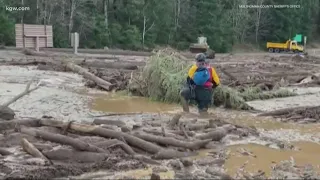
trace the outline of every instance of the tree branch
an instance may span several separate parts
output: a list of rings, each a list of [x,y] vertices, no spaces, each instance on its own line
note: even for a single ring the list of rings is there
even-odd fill
[[[24,96],[32,92],[33,91],[37,90],[39,88],[39,84],[35,87],[31,89],[30,88],[32,81],[30,81],[27,85],[25,91],[19,94],[12,99],[2,105],[1,105],[0,109],[4,107],[8,107],[8,106]]]

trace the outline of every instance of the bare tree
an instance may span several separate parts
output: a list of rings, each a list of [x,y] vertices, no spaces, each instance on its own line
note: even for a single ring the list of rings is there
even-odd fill
[[[154,22],[154,20],[148,28],[147,26],[148,21],[149,23],[150,18],[147,17],[146,9],[149,9],[147,8],[149,4],[146,2],[149,2],[145,0],[145,4],[144,2],[142,13],[143,17],[143,24],[142,39],[142,45],[144,48],[145,40],[145,36],[147,32],[153,28],[155,24]]]
[[[142,44],[144,48],[145,41],[145,37],[146,33],[154,27],[154,22],[147,28],[146,29],[147,25],[147,22],[150,20],[148,19],[147,18],[144,14],[144,21],[143,25],[144,23],[143,27],[142,38]]]
[[[179,25],[179,20],[181,9],[181,5],[180,0],[175,0],[174,4],[175,2],[175,12],[174,10],[175,14],[175,19],[174,17],[175,21],[175,30],[177,33]]]
[[[255,40],[258,45],[258,40],[259,30],[260,22],[261,12],[262,8],[257,8],[256,13],[255,29]],[[263,0],[257,0],[257,5],[261,6],[263,4]]]
[[[73,23],[74,18],[74,14],[76,9],[76,2],[78,1],[74,0],[70,0],[70,13],[69,20],[68,31],[69,41],[71,41],[71,32],[73,27],[74,21]]]
[[[109,0],[103,0],[103,4],[104,8],[103,7],[104,12],[104,16],[105,24],[106,29],[108,29],[108,8]]]

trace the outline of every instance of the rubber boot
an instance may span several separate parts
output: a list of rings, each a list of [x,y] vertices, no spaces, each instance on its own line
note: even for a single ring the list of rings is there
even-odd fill
[[[203,117],[210,115],[208,113],[208,109],[206,108],[202,108],[204,109],[198,109],[198,112],[200,116],[205,116]]]
[[[183,107],[183,111],[185,112],[189,112],[189,107],[188,103],[184,97],[180,97],[182,106]]]

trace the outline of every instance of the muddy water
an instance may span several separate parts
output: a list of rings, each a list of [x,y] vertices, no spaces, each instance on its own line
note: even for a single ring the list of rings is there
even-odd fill
[[[173,105],[151,101],[145,98],[137,97],[125,97],[118,94],[113,94],[111,95],[101,95],[97,96],[93,102],[92,101],[91,108],[94,110],[108,112],[122,113],[135,112],[147,112],[151,113],[162,112],[175,111],[173,110],[177,109],[177,105]]]
[[[315,169],[319,171],[320,162],[320,158],[319,154],[320,150],[320,145],[315,143],[307,142],[297,142],[292,144],[300,150],[294,151],[296,150],[288,150],[272,149],[265,146],[254,144],[238,145],[229,147],[230,153],[229,157],[225,164],[225,167],[229,175],[235,175],[238,169],[247,163],[244,169],[249,172],[256,172],[259,170],[265,171],[267,175],[270,175],[271,169],[272,164],[277,163],[284,160],[289,160],[293,159],[297,165],[304,165],[309,164],[314,165]],[[241,154],[241,148],[252,153],[252,156],[245,156]]]
[[[245,144],[229,146],[227,149],[230,153],[224,167],[230,175],[235,175],[238,169],[246,163],[245,170],[252,173],[262,170],[270,175],[272,165],[283,160],[290,160],[292,157],[298,165],[311,164],[315,166],[319,171],[320,161],[320,156],[317,155],[320,151],[320,145],[315,143],[299,141],[299,142],[290,143],[300,150],[287,150],[273,149],[262,145],[254,144]],[[171,111],[175,112],[179,111],[180,107],[176,105],[171,105],[149,101],[143,98],[138,98],[124,97],[117,95],[107,95],[97,97],[95,101],[92,104],[92,108],[99,111],[124,113],[127,112],[166,112]],[[298,133],[305,134],[310,134],[317,135],[320,131],[320,125],[310,124],[294,124],[278,122],[269,118],[256,117],[254,116],[237,112],[226,111],[218,109],[212,109],[208,112],[211,112],[213,117],[219,117],[224,120],[237,124],[245,126],[253,126],[267,130],[279,131],[286,130],[294,130]],[[128,175],[140,178],[150,175],[152,173],[152,169],[146,169],[144,170],[138,170],[121,173],[123,175]],[[197,156],[192,159],[206,158],[210,150],[199,151],[201,153]],[[160,175],[164,178],[173,178],[174,172],[169,172]],[[241,154],[241,149],[251,152],[255,157]]]

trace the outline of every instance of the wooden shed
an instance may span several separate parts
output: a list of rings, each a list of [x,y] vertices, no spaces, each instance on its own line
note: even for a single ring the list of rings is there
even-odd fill
[[[35,48],[38,52],[40,47],[45,47],[54,47],[53,46],[52,25],[42,25],[22,24],[17,24],[15,25],[15,29],[16,37],[15,35],[16,41],[16,47],[19,48]]]

